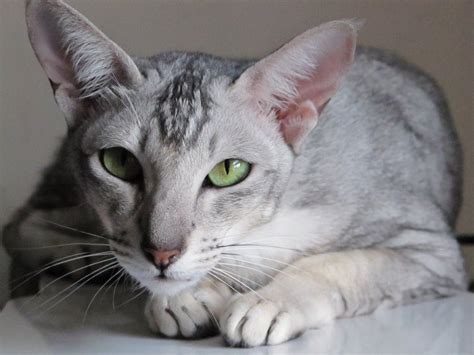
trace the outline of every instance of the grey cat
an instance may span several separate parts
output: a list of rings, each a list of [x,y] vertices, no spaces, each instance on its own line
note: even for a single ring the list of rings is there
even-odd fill
[[[467,288],[462,259],[452,231],[461,201],[461,154],[443,93],[430,77],[397,57],[379,50],[356,46],[356,21],[333,21],[307,31],[260,61],[228,60],[205,54],[172,52],[145,58],[132,58],[74,9],[58,0],[28,0],[26,14],[29,36],[34,50],[51,83],[58,106],[65,115],[69,130],[60,150],[35,193],[5,229],[4,242],[19,268],[37,269],[53,258],[88,279],[121,265],[116,277],[124,270],[150,293],[145,313],[151,329],[166,336],[192,338],[220,332],[230,346],[255,346],[285,342],[310,328],[319,327],[338,318],[365,314],[383,306],[393,306],[454,294]],[[21,247],[48,246],[74,242],[67,247],[45,248],[39,252],[26,251]],[[90,255],[102,258],[88,266]],[[90,233],[78,239],[76,229]],[[83,250],[90,243],[95,251]]]

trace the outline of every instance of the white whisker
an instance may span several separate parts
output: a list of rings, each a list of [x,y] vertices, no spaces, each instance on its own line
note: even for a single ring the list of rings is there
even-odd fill
[[[103,263],[112,261],[115,258],[110,258],[108,259],[102,260],[82,267],[69,272],[66,274],[61,275],[61,276],[54,279],[41,288],[36,295],[24,303],[27,304],[33,300],[38,296],[46,289],[58,281],[73,273],[89,267],[92,266]],[[84,276],[87,277],[88,275]]]
[[[71,243],[68,243],[52,245],[48,246],[32,247],[24,247],[10,248],[10,250],[30,250],[45,249],[61,247],[78,246],[76,245],[85,246],[109,246],[109,244],[105,243],[88,243],[75,242]]]
[[[39,275],[45,271],[54,267],[67,263],[78,260],[91,257],[104,256],[113,255],[112,252],[106,251],[108,252],[92,253],[78,253],[80,254],[84,254],[86,255],[82,255],[72,258],[73,259],[62,260],[53,264],[43,268],[38,271],[33,272],[34,274],[28,277],[19,284],[12,288],[11,291],[15,290],[30,280]],[[73,271],[66,274],[67,275],[71,274],[81,269],[77,269]],[[82,269],[86,267],[81,268]]]
[[[220,245],[216,246],[216,249],[233,248],[252,248],[256,249],[269,248],[280,249],[294,252],[304,256],[308,254],[305,252],[299,249],[273,245],[258,244],[248,243],[234,243],[236,244]]]
[[[65,292],[73,287],[79,283],[79,285],[65,296],[48,308],[39,314],[39,316],[47,312],[63,301],[89,281],[103,273],[116,267],[118,264],[117,262],[113,262],[108,264],[89,274],[79,280],[66,288],[62,290],[56,295],[40,304],[37,308],[40,308],[45,305],[49,303]],[[87,279],[84,281],[82,280]]]
[[[225,252],[221,254],[224,255],[240,256],[244,259],[248,257],[255,258],[259,258],[265,260],[266,260],[286,266],[286,267],[294,269],[298,271],[306,273],[309,277],[312,274],[308,272],[308,271],[301,268],[297,267],[292,264],[280,261],[273,258],[264,257],[259,255],[245,254],[246,255],[235,253],[227,253]]]
[[[148,290],[145,287],[141,286],[144,289],[136,295],[124,302],[120,304],[116,307],[117,309],[131,302],[140,296],[145,292]]]
[[[239,264],[235,263],[219,263],[218,265],[226,266],[235,267],[241,268],[258,272],[264,275],[270,279],[274,282],[280,285],[286,289],[291,293],[294,293],[294,290],[288,287],[284,282],[280,282],[280,281],[270,274],[269,274],[264,271],[254,267]],[[302,280],[295,277],[292,277],[292,275],[288,275],[298,282],[302,282]]]
[[[251,265],[267,268],[268,269],[287,276],[291,278],[295,276],[295,275],[290,274],[280,269],[275,268],[264,264],[252,262],[235,258],[232,258],[227,256],[223,256],[222,259],[232,260],[235,261],[240,262]]]
[[[255,290],[242,281],[235,277],[230,273],[217,267],[214,267],[213,270],[217,272],[223,276],[227,276],[229,278],[233,280],[256,295],[260,298],[264,300],[266,300],[267,299],[262,296]]]
[[[214,323],[217,327],[218,328],[220,333],[222,332],[222,328],[221,328],[219,320],[217,318],[210,308],[205,304],[203,302],[203,305],[207,312],[210,314],[213,319]],[[212,283],[216,288],[217,286],[211,278],[210,278],[208,274],[205,278],[206,279]]]
[[[227,273],[234,275],[236,277],[243,279],[256,285],[260,288],[266,286],[252,279],[239,274],[230,270],[226,269],[219,268],[216,266],[215,268],[219,270],[224,271]]]
[[[115,283],[114,290],[113,288],[112,301],[112,308],[114,312],[115,310],[115,297],[117,286],[119,285],[120,281],[120,279],[124,277],[126,274],[125,270],[121,270],[123,271],[121,275],[118,278]]]
[[[112,275],[98,290],[94,295],[88,305],[85,311],[82,322],[84,324],[89,310],[93,303],[95,299],[102,289],[117,275],[123,271],[121,270],[119,270],[119,271]]]
[[[105,237],[105,236],[92,233],[83,231],[76,228],[71,227],[52,221],[38,217],[36,217],[37,219],[49,224],[54,225],[61,228],[72,231],[82,234],[90,236],[97,238],[104,239],[108,241],[114,239]]]
[[[213,277],[228,287],[236,293],[238,294],[242,294],[237,290],[231,285],[225,281],[220,278],[219,276],[215,275],[213,271],[211,270],[209,270],[208,273],[211,277]]]

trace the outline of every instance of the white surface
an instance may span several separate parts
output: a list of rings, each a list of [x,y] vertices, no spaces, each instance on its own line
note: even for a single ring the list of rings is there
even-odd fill
[[[226,348],[219,337],[194,341],[160,339],[149,332],[142,315],[143,299],[139,298],[113,311],[111,290],[104,296],[99,295],[89,310],[85,324],[83,321],[84,312],[97,289],[90,287],[79,291],[46,313],[40,314],[47,307],[38,307],[41,303],[54,295],[57,290],[52,290],[40,296],[35,300],[29,299],[10,301],[0,315],[0,353],[49,353],[53,354],[78,353],[146,353],[165,354],[170,353],[193,354],[244,354],[349,353],[370,353],[374,354],[391,353],[437,353],[446,354],[473,353],[474,323],[474,295],[468,292],[455,297],[392,309],[380,310],[369,316],[338,320],[332,325],[321,329],[308,331],[303,336],[288,343],[277,346],[243,350]],[[130,295],[119,291],[116,300],[117,305],[129,299]]]

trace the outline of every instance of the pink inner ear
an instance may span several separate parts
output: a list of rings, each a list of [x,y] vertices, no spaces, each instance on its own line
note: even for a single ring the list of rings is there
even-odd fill
[[[70,88],[74,87],[75,82],[72,65],[66,57],[62,45],[62,40],[60,36],[61,30],[57,25],[54,14],[50,13],[46,8],[42,8],[43,11],[39,12],[37,16],[30,16],[29,19],[31,28],[29,29],[32,43],[38,58],[42,66],[50,80],[55,83]]]
[[[309,75],[307,79],[299,80],[296,85],[298,94],[295,100],[296,104],[309,100],[316,104],[319,114],[327,102],[334,94],[338,86],[343,75],[352,61],[353,53],[354,43],[352,38],[345,38],[344,43],[341,47],[336,47],[328,48],[328,53],[319,57],[315,67]]]
[[[309,99],[304,102],[296,105],[292,105],[283,112],[278,112],[277,117],[280,122],[280,129],[286,142],[292,147],[295,153],[299,153],[301,145],[306,137],[316,125],[319,115],[315,106]]]
[[[68,88],[73,88],[74,78],[72,73],[70,69],[65,65],[64,61],[56,57],[51,57],[49,58],[45,56],[45,58],[42,64],[47,75],[50,79],[53,82],[60,85],[63,85]]]
[[[316,125],[320,114],[327,103],[334,94],[344,74],[352,61],[354,46],[354,42],[352,38],[345,38],[342,46],[329,47],[323,55],[319,54],[318,58],[314,60],[315,65],[305,79],[299,79],[296,83],[296,89],[297,95],[293,99],[291,104],[285,108],[280,109],[277,113],[277,117],[280,123],[280,128],[286,142],[298,153],[304,140]]]

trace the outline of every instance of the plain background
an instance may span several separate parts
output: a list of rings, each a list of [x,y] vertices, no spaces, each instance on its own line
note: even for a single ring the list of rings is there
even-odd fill
[[[464,204],[458,224],[458,232],[474,232],[474,142],[472,53],[473,35],[473,2],[468,0],[328,0],[324,1],[216,0],[155,0],[70,0],[70,4],[74,6],[128,52],[134,55],[145,56],[168,50],[182,50],[201,51],[229,57],[260,57],[279,47],[284,42],[307,29],[329,20],[356,17],[368,21],[360,33],[360,42],[394,50],[434,76],[445,90],[464,149],[465,168],[464,185]],[[48,82],[29,45],[24,22],[23,0],[0,0],[0,225],[4,224],[18,206],[24,202],[39,179],[41,170],[50,159],[66,129],[64,121],[54,102]],[[0,248],[0,305],[6,299],[7,257]]]

